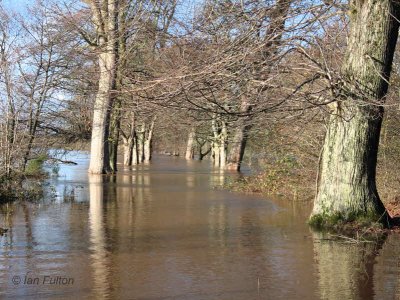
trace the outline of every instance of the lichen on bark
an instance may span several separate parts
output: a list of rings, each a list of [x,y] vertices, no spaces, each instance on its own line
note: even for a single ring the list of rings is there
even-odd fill
[[[368,218],[373,222],[382,222],[388,226],[390,219],[378,195],[375,178],[379,140],[384,109],[383,108],[384,98],[387,92],[394,52],[398,34],[399,7],[394,1],[386,0],[378,1],[370,0],[360,1],[354,0],[350,2],[350,7],[354,8],[351,12],[351,26],[346,57],[342,70],[343,85],[338,93],[342,97],[332,105],[320,163],[320,168],[317,183],[317,193],[312,214],[310,219],[311,223],[329,224],[335,220],[343,222],[352,221],[356,218]]]

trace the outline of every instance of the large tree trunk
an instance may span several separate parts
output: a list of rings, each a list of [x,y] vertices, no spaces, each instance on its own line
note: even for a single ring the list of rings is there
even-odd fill
[[[111,172],[109,152],[109,144],[108,140],[109,136],[110,115],[113,97],[112,93],[115,88],[116,80],[117,46],[116,32],[117,28],[116,23],[118,10],[117,7],[118,1],[114,0],[105,1],[106,5],[100,4],[93,0],[90,3],[92,10],[94,23],[97,27],[99,36],[99,48],[102,52],[99,55],[99,70],[100,74],[98,90],[94,105],[93,123],[91,145],[91,152],[89,169],[89,173],[96,174],[102,174]]]
[[[373,221],[380,219],[387,222],[388,216],[377,192],[375,179],[378,147],[383,113],[383,108],[379,106],[387,92],[393,57],[398,34],[398,28],[399,10],[394,1],[386,0],[377,1],[373,0],[350,0],[351,26],[347,54],[343,69],[345,83],[340,91],[342,99],[333,105],[321,157],[316,199],[315,199],[311,222],[316,221],[323,224],[330,220],[340,218],[348,221],[360,217],[366,217]]]
[[[89,173],[96,174],[102,174],[110,172],[111,170],[109,162],[109,132],[110,112],[112,103],[111,90],[113,80],[112,67],[106,66],[108,64],[105,62],[114,58],[108,58],[109,54],[102,54],[99,59],[100,71],[99,89],[96,98],[94,107],[91,147],[91,151]]]

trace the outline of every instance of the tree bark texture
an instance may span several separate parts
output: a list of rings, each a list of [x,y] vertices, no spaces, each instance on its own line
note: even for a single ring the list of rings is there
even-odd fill
[[[378,147],[383,114],[383,101],[388,89],[388,84],[398,32],[399,8],[395,1],[385,0],[352,0],[350,4],[350,13],[351,27],[346,58],[343,67],[343,73],[344,83],[340,91],[340,101],[335,102],[332,106],[320,163],[319,177],[317,183],[317,194],[315,199],[312,217],[319,216],[326,220],[333,216],[340,216],[347,220],[360,216],[366,216],[376,221],[381,217],[387,222],[387,214],[378,194],[375,181]]]

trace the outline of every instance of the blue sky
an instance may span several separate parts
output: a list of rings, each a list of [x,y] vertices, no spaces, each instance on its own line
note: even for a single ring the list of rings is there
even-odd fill
[[[8,7],[16,11],[20,11],[24,10],[24,6],[25,7],[27,3],[32,2],[32,0],[5,0],[1,1],[3,2],[5,7]]]

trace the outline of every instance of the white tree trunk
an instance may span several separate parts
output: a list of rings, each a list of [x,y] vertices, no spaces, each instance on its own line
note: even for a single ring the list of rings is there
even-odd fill
[[[123,137],[123,141],[124,157],[123,162],[124,166],[130,166],[132,165],[133,139],[132,137],[127,137],[129,138]]]
[[[117,15],[118,11],[117,7],[118,3],[116,0],[109,0],[104,3],[100,4],[93,0],[90,1],[93,17],[93,21],[97,28],[98,32],[99,46],[98,48],[100,52],[98,60],[100,73],[98,90],[94,105],[93,124],[92,130],[91,153],[89,169],[89,173],[96,174],[100,174],[107,173],[111,171],[109,156],[108,138],[109,136],[110,115],[113,97],[112,92],[115,87],[116,81],[117,47],[116,33],[117,27]]]
[[[221,168],[225,168],[227,159],[226,147],[227,145],[227,127],[225,122],[223,120],[221,130],[219,143],[220,143],[219,147],[220,155],[220,162],[219,167]]]
[[[217,167],[219,167],[220,161],[220,152],[219,143],[215,141],[213,141],[212,144],[212,151],[213,165]]]
[[[144,160],[144,151],[145,133],[145,124],[143,123],[140,128],[140,129],[137,130],[137,139],[136,143],[137,151],[137,160],[138,164],[142,163]]]
[[[192,127],[189,133],[187,145],[185,156],[186,160],[190,160],[194,159],[194,150],[195,132],[195,127]]]
[[[213,162],[214,167],[215,166],[219,166],[220,162],[220,157],[219,138],[219,130],[216,118],[218,117],[214,114],[214,116],[212,122],[212,131],[213,135],[211,145],[211,150]]]
[[[102,53],[99,57],[99,64],[100,74],[99,87],[94,106],[91,146],[91,151],[89,173],[96,174],[101,174],[110,172],[108,139],[109,135],[110,110],[112,103],[111,91],[115,78],[114,67],[115,69],[115,55],[108,53]]]

